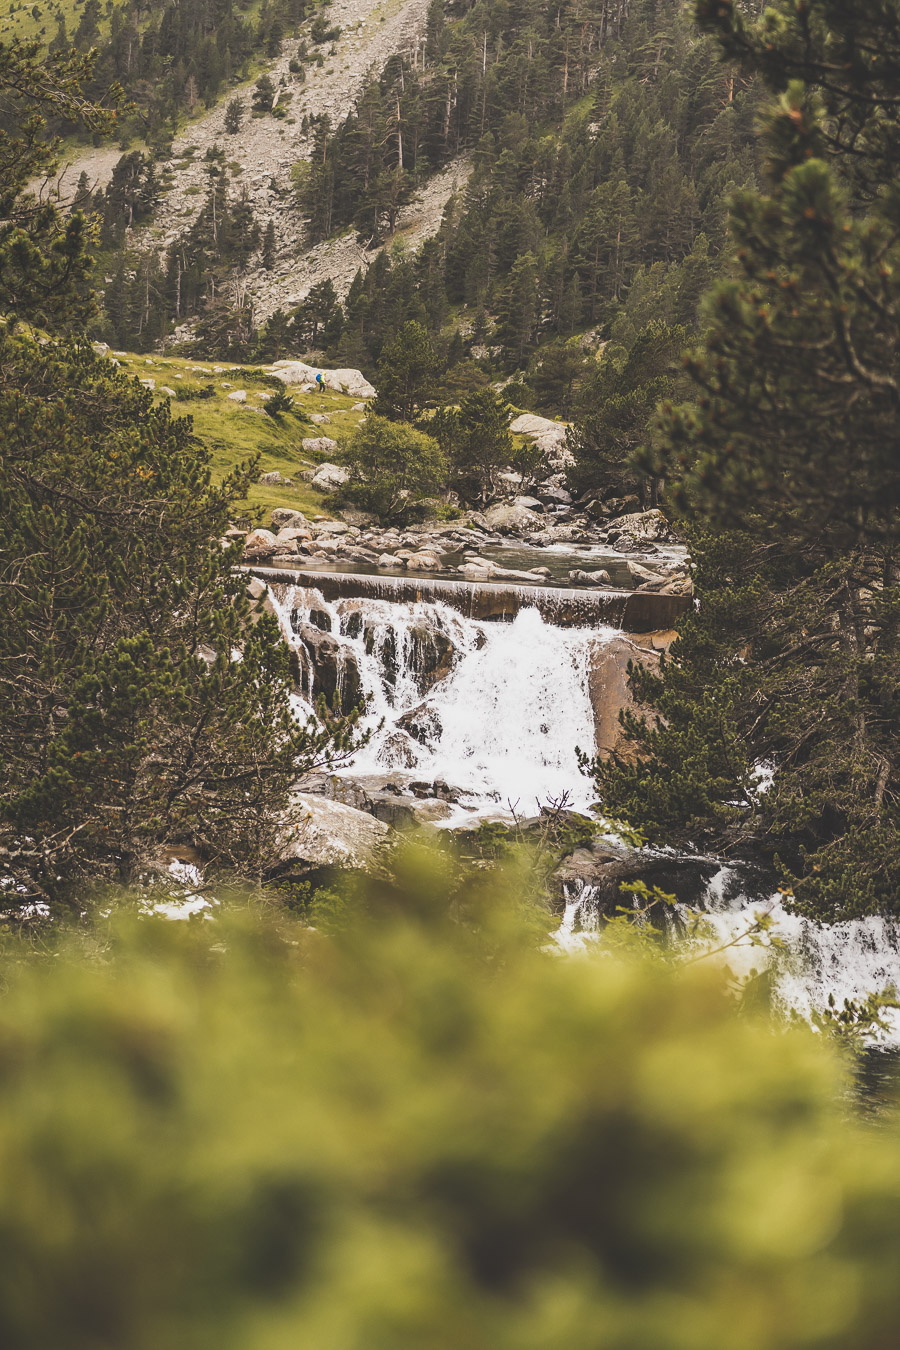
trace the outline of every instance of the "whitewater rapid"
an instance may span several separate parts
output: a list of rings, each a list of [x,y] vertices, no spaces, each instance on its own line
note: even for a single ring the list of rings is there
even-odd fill
[[[607,628],[559,628],[546,623],[536,609],[522,609],[511,623],[478,622],[443,604],[341,599],[329,604],[315,589],[284,587],[270,592],[286,640],[309,662],[296,632],[311,622],[335,639],[344,677],[355,667],[367,706],[361,722],[372,738],[341,773],[355,777],[385,774],[448,784],[463,795],[444,825],[451,827],[486,816],[535,815],[541,805],[565,797],[570,808],[587,812],[596,799],[592,783],[580,772],[576,747],[589,753],[595,748],[595,719],[589,694],[590,673],[617,632]],[[675,907],[682,929],[690,930],[697,915],[702,916],[702,932],[684,941],[685,960],[707,956],[727,964],[738,978],[767,968],[775,1006],[807,1018],[833,996],[837,1005],[900,986],[900,923],[884,918],[867,918],[827,927],[787,912],[781,894],[752,895],[747,872],[723,865],[712,875],[695,909]],[[553,943],[571,956],[602,944],[602,923],[595,888],[575,883],[567,889],[567,905]],[[889,1011],[883,1043],[900,1046],[900,1012]],[[770,925],[760,946],[749,937],[758,914],[765,915]],[[436,654],[445,661],[439,680],[432,666]],[[313,706],[299,699],[298,711],[309,716]]]
[[[297,645],[296,630],[315,617],[357,668],[367,707],[360,724],[372,737],[343,773],[358,776],[401,771],[412,779],[441,780],[461,792],[469,815],[497,813],[535,815],[543,804],[566,797],[572,809],[587,810],[596,797],[591,782],[579,770],[577,751],[594,752],[596,741],[595,718],[589,694],[589,666],[618,631],[611,628],[557,628],[546,623],[535,609],[523,608],[511,623],[478,622],[441,603],[399,604],[368,599],[326,602],[315,589],[297,588],[278,601],[279,617],[287,639]],[[430,638],[452,652],[447,675],[430,689],[423,665],[423,644]],[[404,718],[416,715],[416,735],[404,731]]]

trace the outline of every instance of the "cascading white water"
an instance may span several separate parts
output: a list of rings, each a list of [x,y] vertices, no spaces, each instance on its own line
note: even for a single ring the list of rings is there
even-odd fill
[[[354,659],[368,707],[362,724],[374,733],[371,742],[357,755],[349,772],[360,776],[404,768],[414,778],[441,780],[462,791],[471,813],[514,807],[522,814],[534,814],[540,804],[567,794],[571,805],[585,810],[593,798],[591,785],[578,768],[576,747],[591,753],[595,744],[595,721],[588,690],[589,662],[616,629],[559,629],[546,624],[535,609],[522,609],[511,624],[474,622],[444,604],[343,600],[327,603],[315,589],[288,590],[277,604],[285,636],[296,645],[296,632],[314,616]],[[441,656],[448,672],[430,689],[427,666],[428,650]],[[415,735],[410,735],[403,721],[405,714],[415,714]]]
[[[900,991],[900,922],[880,917],[872,917],[826,926],[787,912],[779,892],[761,901],[746,898],[745,879],[738,868],[722,867],[708,882],[698,909],[676,905],[677,915],[689,936],[681,938],[678,949],[686,960],[707,957],[725,964],[741,979],[756,971],[769,971],[774,1005],[785,1013],[795,1012],[808,1021],[814,1010],[823,1010],[832,995],[839,1010],[845,1000],[858,1001],[891,988]],[[568,955],[596,949],[602,938],[596,887],[575,883],[566,887],[566,906],[560,926],[553,938],[557,946]],[[887,1010],[884,1015],[889,1030],[879,1038],[886,1045],[900,1046],[900,1010]],[[761,933],[756,921],[762,914],[771,924]]]
[[[329,603],[314,589],[288,587],[271,593],[286,639],[301,650],[296,630],[316,619],[338,644],[339,682],[354,665],[367,703],[364,726],[379,729],[346,772],[356,777],[401,769],[409,779],[441,780],[464,793],[463,804],[445,824],[514,807],[523,815],[533,814],[537,805],[568,792],[571,806],[586,810],[592,799],[591,785],[580,772],[574,747],[592,750],[596,729],[588,691],[590,665],[616,630],[553,628],[533,609],[522,609],[512,623],[477,622],[444,604],[342,599]],[[762,902],[747,898],[738,869],[721,868],[708,884],[701,903],[702,931],[686,941],[687,957],[716,952],[739,976],[769,966],[776,1002],[805,1016],[833,996],[838,1004],[900,984],[900,923],[874,917],[828,927],[786,913],[778,895]],[[554,942],[570,955],[603,942],[597,892],[592,886],[574,882],[567,888],[565,912]],[[759,911],[769,915],[777,945],[755,946],[747,936]],[[900,1013],[887,1015],[893,1030],[887,1040],[900,1046]],[[678,907],[688,925],[698,912]]]
[[[845,999],[858,1000],[892,986],[900,992],[900,922],[874,916],[826,926],[785,911],[780,892],[763,902],[749,902],[742,893],[740,870],[734,868],[722,868],[710,881],[703,900],[710,936],[699,941],[699,947],[725,947],[721,957],[741,976],[753,969],[771,969],[775,1002],[807,1018],[814,1008],[824,1008],[831,994],[840,1008]],[[756,913],[766,914],[772,922],[767,934],[776,941],[774,945],[756,946],[741,936],[751,930]],[[900,1011],[889,1011],[885,1016],[892,1029],[888,1039],[900,1045]]]

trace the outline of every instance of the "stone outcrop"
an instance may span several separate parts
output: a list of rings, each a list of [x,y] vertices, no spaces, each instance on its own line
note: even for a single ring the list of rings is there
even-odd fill
[[[524,506],[513,503],[497,503],[489,507],[484,513],[484,517],[489,527],[503,534],[518,533],[526,533],[541,529],[543,524],[541,516]]]
[[[330,463],[325,463],[320,466],[312,478],[311,485],[323,492],[331,492],[342,486],[348,481],[350,476],[348,471],[340,466]],[[330,442],[328,447],[320,447],[324,449],[337,448],[334,442]],[[304,448],[311,447],[304,441]],[[322,445],[321,442],[312,444]],[[328,438],[321,438],[323,442]]]
[[[369,399],[375,397],[376,390],[358,369],[344,368],[333,370],[312,366],[300,361],[278,361],[265,369],[268,373],[274,375],[289,386],[315,385],[317,375],[322,374],[325,386],[335,392],[347,394],[358,399]]]
[[[297,674],[302,692],[309,702],[314,702],[323,694],[333,708],[346,716],[359,704],[362,695],[360,672],[352,653],[334,637],[313,623],[296,622],[292,619],[293,628],[300,647]]]
[[[387,843],[390,833],[388,826],[368,813],[322,795],[298,791],[293,794],[280,841],[279,866],[296,861],[315,866],[338,866],[365,869],[371,865],[377,849]]]
[[[554,468],[559,469],[571,466],[574,461],[566,443],[567,425],[533,414],[527,413],[515,418],[510,425],[510,431],[527,437],[545,454]]]

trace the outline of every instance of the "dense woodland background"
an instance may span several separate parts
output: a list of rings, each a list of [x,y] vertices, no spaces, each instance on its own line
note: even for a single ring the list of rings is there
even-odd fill
[[[779,871],[792,904],[825,920],[897,908],[898,567],[896,205],[892,165],[898,137],[893,92],[900,63],[897,15],[891,6],[818,4],[810,9],[699,4],[694,15],[672,0],[513,6],[497,2],[459,10],[431,6],[424,52],[390,61],[339,127],[313,126],[314,154],[295,176],[298,248],[348,226],[365,241],[388,237],[399,202],[455,155],[471,154],[475,173],[436,235],[415,255],[387,249],[341,300],[326,281],[292,314],[277,312],[259,332],[248,311],[213,296],[272,245],[211,158],[208,202],[165,258],[130,250],[156,200],[154,150],[126,149],[108,188],[65,217],[28,205],[20,188],[53,158],[32,135],[8,145],[8,224],[0,241],[0,290],[8,311],[59,329],[88,322],[118,342],[148,345],[193,309],[196,350],[249,360],[311,350],[372,373],[380,392],[377,406],[431,485],[484,501],[496,463],[512,453],[505,428],[511,404],[569,418],[573,492],[604,497],[629,491],[663,505],[692,544],[698,602],[660,676],[634,673],[648,716],[627,723],[640,757],[592,766],[605,806],[657,840],[758,858]],[[125,145],[139,128],[168,136],[185,99],[228,91],[207,72],[212,46],[240,62],[298,30],[297,71],[331,41],[324,10],[308,15],[263,7],[251,27],[232,13],[178,5],[110,11],[108,31],[56,39],[49,78],[36,47],[26,62],[33,78],[68,81],[69,98],[52,101],[53,125],[100,136],[110,128],[81,90],[105,96],[115,77],[124,83],[117,129]],[[254,110],[236,108],[233,117],[278,115],[264,81]],[[173,84],[151,76],[159,59],[170,73],[175,33],[183,66]],[[11,94],[4,115],[13,130],[28,109],[28,94]],[[14,469],[9,500],[31,500],[35,485]],[[93,320],[90,286],[111,277]],[[61,727],[51,717],[42,722],[51,744]],[[185,471],[175,455],[171,483]],[[98,56],[81,54],[95,36]]]

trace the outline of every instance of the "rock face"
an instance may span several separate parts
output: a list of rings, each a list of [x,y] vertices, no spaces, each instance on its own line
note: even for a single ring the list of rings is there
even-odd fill
[[[295,860],[319,866],[340,866],[364,868],[370,864],[375,850],[387,841],[390,833],[388,826],[367,813],[326,797],[309,793],[295,792],[292,796],[289,815],[284,827],[279,862],[284,864]]]
[[[344,368],[333,370],[310,366],[302,361],[278,361],[265,369],[288,385],[315,384],[317,374],[321,373],[326,387],[336,392],[347,394],[358,399],[366,399],[375,397],[377,391],[358,369]]]
[[[635,704],[628,686],[628,663],[632,661],[659,667],[659,651],[636,644],[623,636],[617,637],[597,648],[589,669],[589,692],[595,720],[597,753],[605,759],[614,752],[629,757],[629,749],[619,719],[620,710],[633,708]]]
[[[301,648],[299,676],[302,693],[312,703],[323,693],[335,710],[347,716],[361,700],[361,681],[360,672],[352,652],[335,638],[313,623],[300,622],[292,617],[292,625]]]
[[[547,457],[555,469],[569,467],[574,461],[572,456],[566,445],[566,425],[532,414],[522,414],[511,422],[510,431],[527,437],[532,440]]]
[[[337,465],[330,463],[326,463],[320,466],[311,480],[311,485],[321,491],[330,492],[335,490],[347,482],[350,476],[348,471]],[[323,446],[320,448],[337,448],[333,442],[329,442],[327,447]],[[303,448],[309,448],[306,441]],[[328,438],[322,438],[323,442]]]

